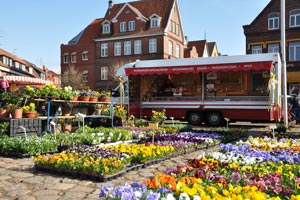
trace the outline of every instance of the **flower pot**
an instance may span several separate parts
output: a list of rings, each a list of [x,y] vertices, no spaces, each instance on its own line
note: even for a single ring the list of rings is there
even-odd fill
[[[156,129],[158,129],[159,123],[160,122],[149,122],[148,124],[149,128]]]
[[[23,110],[22,108],[18,108],[20,109],[15,109],[11,111],[12,118],[17,119],[22,118]]]
[[[73,101],[78,101],[79,97],[80,96],[74,96],[72,100]],[[79,105],[77,103],[73,103],[73,107],[75,107]]]
[[[9,118],[9,114],[10,114],[8,109],[4,108],[0,108],[0,118]]]
[[[65,107],[62,107],[62,115],[65,116],[70,116],[71,112],[71,108],[67,106],[63,106]]]
[[[35,118],[36,116],[36,112],[24,112],[23,114],[24,118]]]
[[[101,102],[110,102],[110,97],[100,97],[99,100]]]
[[[89,101],[92,102],[97,102],[98,101],[98,97],[90,97]]]
[[[89,101],[90,97],[88,96],[79,96],[78,100],[81,101]]]

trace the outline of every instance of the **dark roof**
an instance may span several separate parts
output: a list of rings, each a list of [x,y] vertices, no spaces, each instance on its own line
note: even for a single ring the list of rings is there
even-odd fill
[[[205,46],[207,42],[206,40],[201,40],[197,41],[189,41],[187,46],[189,47],[193,47],[193,45],[196,49],[199,57],[203,57],[203,53],[204,53]]]
[[[94,39],[97,37],[101,26],[102,21],[103,23],[103,18],[98,18],[100,19],[96,19],[89,24],[88,26],[72,39],[68,42],[68,45],[88,44],[92,44]]]

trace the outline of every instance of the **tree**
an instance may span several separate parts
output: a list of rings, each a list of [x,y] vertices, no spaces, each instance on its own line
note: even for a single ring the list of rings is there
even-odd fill
[[[67,86],[71,86],[72,88],[76,90],[76,89],[80,89],[82,80],[82,76],[80,72],[72,65],[69,65],[67,70],[62,74],[62,78],[61,82],[63,87]]]

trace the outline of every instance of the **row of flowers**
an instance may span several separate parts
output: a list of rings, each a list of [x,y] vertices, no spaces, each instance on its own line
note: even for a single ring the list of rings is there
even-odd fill
[[[23,91],[23,94],[27,95],[34,98],[43,97],[49,97],[58,98],[66,100],[72,100],[75,96],[79,96],[100,97],[110,97],[110,92],[106,90],[100,91],[93,90],[89,89],[83,90],[73,90],[72,87],[68,86],[63,88],[58,88],[54,85],[50,84],[46,84],[45,86],[39,87],[26,86]]]
[[[158,174],[153,178],[139,183],[127,184],[123,186],[114,187],[109,185],[102,187],[99,195],[101,199],[151,199],[155,200],[164,199],[172,200],[179,199],[192,199],[196,200],[201,199],[289,199],[295,200],[300,198],[300,167],[299,152],[294,148],[298,148],[300,140],[284,139],[280,140],[268,138],[250,138],[245,142],[240,142],[235,145],[231,144],[226,144],[220,145],[220,152],[206,153],[199,158],[190,160],[188,163],[179,165],[174,169]],[[278,147],[284,147],[279,150]]]
[[[127,165],[145,164],[149,161],[158,161],[166,157],[175,153],[182,152],[186,149],[193,148],[201,146],[205,146],[205,139],[187,143],[178,138],[178,141],[172,141],[172,143],[179,143],[182,148],[177,148],[173,145],[168,145],[168,142],[142,144],[124,143],[119,143],[112,145],[100,145],[94,146],[80,145],[75,147],[69,148],[62,152],[51,155],[39,155],[35,157],[35,165],[41,166],[45,166],[79,172],[88,172],[95,173],[99,175],[103,175],[115,173],[125,169]]]

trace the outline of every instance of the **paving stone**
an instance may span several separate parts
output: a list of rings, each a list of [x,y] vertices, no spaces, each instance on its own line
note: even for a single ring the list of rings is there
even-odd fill
[[[47,190],[40,190],[33,193],[34,196],[38,197],[42,196],[42,197],[46,196],[45,197],[53,195],[54,196],[58,195],[59,191],[55,190],[49,190],[45,189]]]
[[[29,195],[22,195],[24,196],[20,196],[19,195],[18,200],[35,200],[37,199],[33,196]]]
[[[58,184],[52,184],[52,185],[50,184],[47,189],[53,190],[57,190],[62,191],[60,190],[64,191],[72,188],[76,185],[75,184],[65,183],[62,183]]]
[[[45,178],[46,177],[40,176],[35,176],[22,180],[26,183],[35,184],[38,184],[42,182]]]

